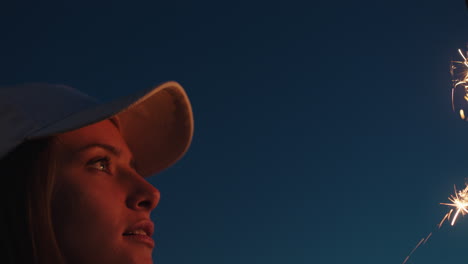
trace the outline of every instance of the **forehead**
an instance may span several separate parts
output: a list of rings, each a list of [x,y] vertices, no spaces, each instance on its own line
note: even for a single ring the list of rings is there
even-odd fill
[[[65,146],[67,150],[75,151],[87,145],[92,144],[103,144],[110,145],[125,152],[129,151],[126,143],[119,130],[110,120],[105,120],[73,131],[63,133],[58,135],[57,138],[61,145]]]

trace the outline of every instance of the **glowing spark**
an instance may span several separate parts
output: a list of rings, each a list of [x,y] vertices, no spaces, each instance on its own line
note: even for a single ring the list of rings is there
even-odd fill
[[[451,209],[444,217],[437,226],[438,226],[439,230],[440,228],[444,222],[445,220],[450,218],[451,214],[453,211],[453,209]]]
[[[453,207],[448,213],[447,212],[437,226],[438,229],[440,229],[444,222],[450,219],[454,210],[456,210],[451,222],[452,227],[454,225],[460,213],[464,215],[468,213],[468,184],[466,184],[465,189],[458,191],[454,185],[454,194],[447,198],[453,203],[440,203],[446,205]],[[416,250],[427,242],[433,233],[431,232],[424,238],[422,238],[405,259],[401,264],[405,264]]]
[[[459,111],[461,119],[466,120],[464,110],[468,110],[468,62],[467,55],[460,49],[458,49],[458,52],[461,57],[462,61],[452,61],[450,72],[452,76],[452,85],[453,83],[452,92],[452,108],[454,112]]]
[[[461,118],[468,121],[465,115],[465,110],[468,110],[468,54],[465,56],[461,49],[457,50],[463,61],[452,61],[450,72],[452,76],[452,85],[453,85],[451,93],[452,99],[452,108],[454,112],[458,111]],[[454,186],[454,194],[449,196],[448,198],[451,203],[442,203],[440,204],[453,207],[444,216],[437,226],[439,230],[445,221],[451,221],[452,226],[455,224],[460,214],[463,216],[468,213],[468,183],[466,183],[464,189],[457,191],[456,186]],[[405,264],[416,250],[427,242],[433,233],[431,232],[426,237],[421,239],[417,245],[413,249],[406,257],[402,263]],[[453,211],[454,213],[452,218]]]
[[[408,260],[410,257],[414,252],[425,240],[425,238],[422,238],[419,242],[411,252],[405,259],[402,264],[405,264]]]
[[[451,225],[453,226],[455,223],[460,213],[464,216],[468,211],[468,183],[463,190],[457,191],[455,185],[454,188],[454,195],[451,195],[448,199],[453,203],[441,203],[441,204],[450,206],[455,207],[456,212],[455,213],[452,219]],[[449,219],[450,215],[447,217],[443,217]],[[450,211],[449,214],[451,213]]]
[[[432,232],[430,233],[429,234],[424,241],[423,244],[425,244],[432,235]]]
[[[464,64],[467,66],[468,66],[466,57],[464,56],[462,51],[460,50],[462,49],[458,49],[459,54],[461,55],[464,60]]]

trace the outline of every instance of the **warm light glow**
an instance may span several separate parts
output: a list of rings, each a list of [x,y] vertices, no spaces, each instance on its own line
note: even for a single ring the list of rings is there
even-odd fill
[[[463,108],[468,105],[468,63],[467,56],[464,55],[461,49],[458,49],[458,52],[464,61],[452,61],[452,63],[450,71],[452,75],[452,108],[455,113],[456,109],[455,102],[461,103],[464,105],[459,106],[459,114],[462,119],[467,120]],[[444,216],[437,226],[439,230],[445,221],[450,221],[451,226],[455,225],[456,222],[460,215],[468,214],[468,183],[465,183],[465,189],[457,191],[456,186],[454,186],[454,193],[447,199],[452,203],[441,203],[442,205],[446,205],[452,207]],[[426,237],[421,239],[401,264],[405,264],[418,247],[425,244],[432,235],[432,231]],[[464,100],[460,102],[459,96],[463,96]],[[460,89],[464,89],[460,93]],[[461,85],[461,87],[457,86]],[[458,87],[458,89],[454,90]]]
[[[438,229],[440,229],[444,222],[450,219],[454,210],[456,210],[451,220],[451,225],[453,226],[460,215],[468,214],[468,184],[465,184],[465,189],[457,191],[456,186],[454,186],[454,194],[448,198],[451,203],[442,203],[440,204],[455,207],[451,209],[445,215],[437,226]],[[421,239],[419,242],[401,264],[405,264],[416,250],[420,246],[425,244],[432,235],[431,231],[426,237]],[[462,114],[462,110],[460,113]]]
[[[450,218],[451,214],[453,211],[453,209],[451,209],[443,218],[438,225],[438,227],[439,229],[447,218]]]
[[[462,50],[458,48],[458,52],[462,59],[461,61],[452,61],[451,71],[453,84],[452,91],[452,105],[453,111],[456,111],[454,102],[461,100],[457,98],[460,96],[463,96],[465,104],[468,103],[468,63],[467,56],[464,55]],[[462,109],[460,111],[460,117],[465,121],[465,115]],[[463,89],[464,93],[460,94],[459,92],[455,93],[455,89]]]
[[[468,183],[463,190],[457,191],[455,185],[454,187],[455,193],[448,198],[452,203],[442,203],[440,204],[451,206],[456,210],[456,212],[452,219],[451,225],[453,226],[455,223],[460,213],[464,216],[468,211]],[[446,219],[450,219],[449,215]]]
[[[458,51],[461,56],[464,60],[463,64],[464,63],[467,67],[468,65],[467,60],[462,51],[460,50],[462,49],[458,49]]]

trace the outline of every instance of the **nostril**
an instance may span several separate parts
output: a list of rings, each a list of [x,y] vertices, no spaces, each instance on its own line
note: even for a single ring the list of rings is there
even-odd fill
[[[145,201],[141,201],[138,205],[139,207],[150,208],[152,207],[152,202],[148,200],[143,200]]]

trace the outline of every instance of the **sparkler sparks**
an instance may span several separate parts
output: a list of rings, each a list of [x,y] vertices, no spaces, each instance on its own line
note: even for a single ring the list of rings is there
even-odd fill
[[[450,72],[452,76],[452,82],[453,86],[452,91],[452,108],[454,112],[458,112],[461,118],[468,121],[467,117],[465,113],[468,109],[468,58],[468,53],[464,54],[464,52],[460,49],[458,49],[458,52],[461,57],[461,60],[451,62]]]
[[[457,219],[460,214],[463,215],[468,214],[468,184],[465,184],[465,189],[457,191],[456,186],[454,186],[454,194],[448,198],[451,203],[441,203],[439,204],[450,206],[455,208],[450,209],[448,213],[446,213],[440,222],[437,226],[439,230],[445,221],[450,221],[453,211],[456,210],[451,221],[451,227],[455,224]],[[414,252],[422,245],[426,244],[426,243],[432,235],[433,231],[424,238],[422,238],[409,254],[401,264],[405,264],[409,259]]]
[[[452,91],[452,108],[454,112],[458,111],[462,120],[468,120],[464,112],[468,112],[468,63],[468,52],[464,53],[461,49],[457,50],[462,59],[461,61],[452,61],[450,71],[452,78],[452,82],[453,86]],[[444,217],[438,226],[440,228],[444,221],[449,219],[453,211],[456,210],[451,222],[452,227],[454,225],[460,213],[464,216],[468,211],[468,184],[465,184],[465,189],[458,191],[454,185],[454,195],[451,195],[448,199],[453,203],[441,203],[441,204],[453,207]]]
[[[457,111],[462,120],[468,121],[468,117],[464,114],[468,112],[468,52],[464,53],[461,49],[457,49],[462,60],[458,61],[452,61],[451,64],[450,72],[452,76],[452,108],[455,113]],[[444,216],[437,226],[439,230],[446,221],[450,221],[451,227],[455,224],[460,215],[468,214],[468,183],[465,183],[465,188],[462,190],[457,190],[455,185],[454,188],[454,193],[447,199],[452,203],[439,203],[442,205],[446,205],[452,207]],[[405,264],[411,256],[420,246],[425,244],[434,232],[430,232],[426,237],[421,239],[413,249],[406,257],[402,263]],[[468,0],[467,1],[467,7],[468,5]],[[468,44],[467,49],[468,51]]]
[[[455,207],[456,211],[451,223],[452,227],[454,225],[460,213],[464,216],[468,211],[468,185],[466,185],[465,189],[458,191],[457,191],[455,186],[454,185],[455,194],[450,196],[449,199],[452,203],[441,203],[441,204],[450,206]],[[452,211],[453,210],[449,211],[444,219],[449,219]]]

